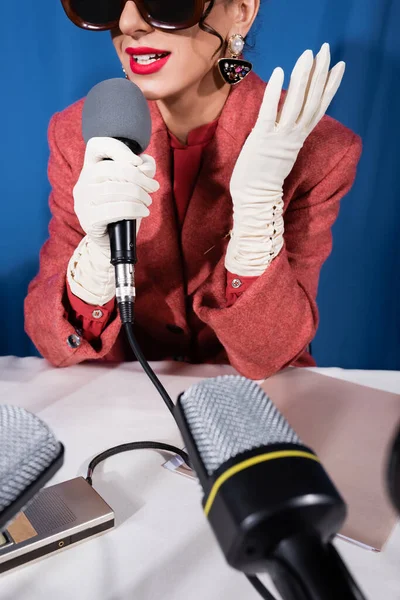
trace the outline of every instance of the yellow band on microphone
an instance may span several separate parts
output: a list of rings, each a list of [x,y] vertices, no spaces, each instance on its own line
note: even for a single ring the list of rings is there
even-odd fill
[[[279,451],[262,454],[245,460],[233,466],[223,473],[215,482],[208,497],[204,510],[206,516],[208,516],[218,492],[223,484],[234,475],[248,468],[267,461],[284,458],[296,457],[310,459],[320,463],[319,457],[309,452],[292,450],[287,450],[285,451]]]

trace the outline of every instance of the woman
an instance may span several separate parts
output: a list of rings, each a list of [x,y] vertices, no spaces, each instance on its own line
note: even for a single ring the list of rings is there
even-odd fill
[[[300,57],[293,72],[287,97],[282,93],[283,71],[276,68],[267,86],[250,69],[250,63],[231,63],[241,54],[243,38],[247,35],[259,9],[259,0],[216,0],[206,4],[201,0],[170,0],[166,13],[161,4],[143,0],[99,3],[107,14],[82,15],[75,0],[62,0],[68,15],[80,26],[112,29],[113,43],[127,77],[139,86],[149,101],[152,119],[152,139],[146,155],[134,156],[121,142],[108,138],[94,138],[85,148],[81,133],[82,100],[52,118],[49,130],[50,149],[49,176],[52,185],[50,237],[42,249],[40,272],[31,284],[25,306],[27,331],[41,353],[57,367],[95,359],[118,361],[131,358],[115,309],[113,269],[111,265],[107,224],[124,219],[138,219],[138,262],[136,270],[136,335],[148,360],[174,359],[195,362],[231,363],[242,375],[259,380],[289,365],[304,366],[315,364],[306,350],[315,333],[318,321],[316,298],[320,270],[331,249],[331,228],[337,216],[340,200],[352,186],[361,150],[360,138],[337,122],[324,115],[341,82],[345,64],[339,63],[329,73],[329,46],[325,44],[315,59],[309,50]]]

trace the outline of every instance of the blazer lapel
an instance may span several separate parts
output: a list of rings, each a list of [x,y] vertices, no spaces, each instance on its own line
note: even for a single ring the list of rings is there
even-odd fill
[[[160,184],[160,190],[152,195],[151,216],[142,220],[138,239],[138,263],[136,271],[137,286],[146,289],[150,286],[158,289],[174,314],[186,315],[185,295],[191,295],[206,280],[224,253],[229,239],[229,233],[232,226],[232,202],[229,191],[230,178],[236,161],[246,139],[255,123],[266,84],[254,74],[250,75],[232,89],[220,117],[214,138],[204,150],[201,168],[187,212],[180,237],[171,182],[171,152],[167,129],[155,102],[149,102],[152,121],[152,131],[151,142],[146,152],[155,158],[157,169],[156,178]]]
[[[201,168],[187,212],[182,231],[182,251],[188,287],[188,294],[192,294],[208,277],[224,253],[229,240],[229,233],[232,227],[232,202],[229,190],[230,178],[237,159],[246,139],[255,123],[266,84],[254,74],[250,74],[246,79],[232,89],[221,114],[215,136],[204,150]]]

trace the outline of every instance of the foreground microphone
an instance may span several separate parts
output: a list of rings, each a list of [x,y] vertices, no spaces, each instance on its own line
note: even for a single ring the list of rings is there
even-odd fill
[[[125,79],[117,78],[104,81],[93,87],[87,96],[84,104],[82,116],[82,134],[86,143],[93,137],[111,137],[119,140],[126,144],[136,156],[143,153],[149,144],[151,135],[151,119],[148,104],[140,89],[135,84]],[[123,322],[132,322],[133,316],[133,304],[135,296],[134,266],[137,262],[136,253],[136,220],[126,220],[109,225],[108,229],[110,237],[111,253],[111,263],[115,266],[116,280],[116,296]]]
[[[193,386],[179,397],[175,414],[190,458],[204,491],[203,507],[228,562],[231,566],[248,574],[256,574],[268,570],[284,600],[361,600],[363,597],[331,543],[334,536],[342,527],[346,516],[346,506],[314,452],[304,445],[258,384],[243,377],[224,376],[203,381]]]
[[[0,531],[4,530],[8,524],[51,478],[63,464],[64,448],[62,444],[57,441],[48,427],[39,418],[23,409],[14,406],[0,405]]]

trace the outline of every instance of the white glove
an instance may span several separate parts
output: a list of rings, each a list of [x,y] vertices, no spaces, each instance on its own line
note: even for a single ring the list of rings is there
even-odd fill
[[[329,44],[324,44],[315,59],[311,50],[304,52],[297,62],[293,70],[288,91],[280,115],[278,109],[285,74],[281,68],[275,69],[267,86],[256,124],[244,145],[232,174],[230,188],[233,204],[233,226],[225,260],[226,269],[232,273],[244,276],[260,276],[283,247],[284,222],[283,217],[283,183],[295,164],[299,152],[308,136],[324,115],[339,87],[345,70],[345,63],[339,62],[329,73],[330,59]]]
[[[151,199],[149,194],[159,189],[159,184],[154,178],[156,168],[154,159],[147,155],[136,156],[120,141],[110,138],[92,138],[87,145],[83,168],[78,181],[73,191],[75,211],[82,227],[86,234],[71,258],[68,266],[67,277],[72,293],[89,304],[103,305],[115,296],[115,281],[114,268],[110,263],[110,243],[106,227],[111,223],[129,219],[136,220],[138,231],[142,217],[148,216]]]

